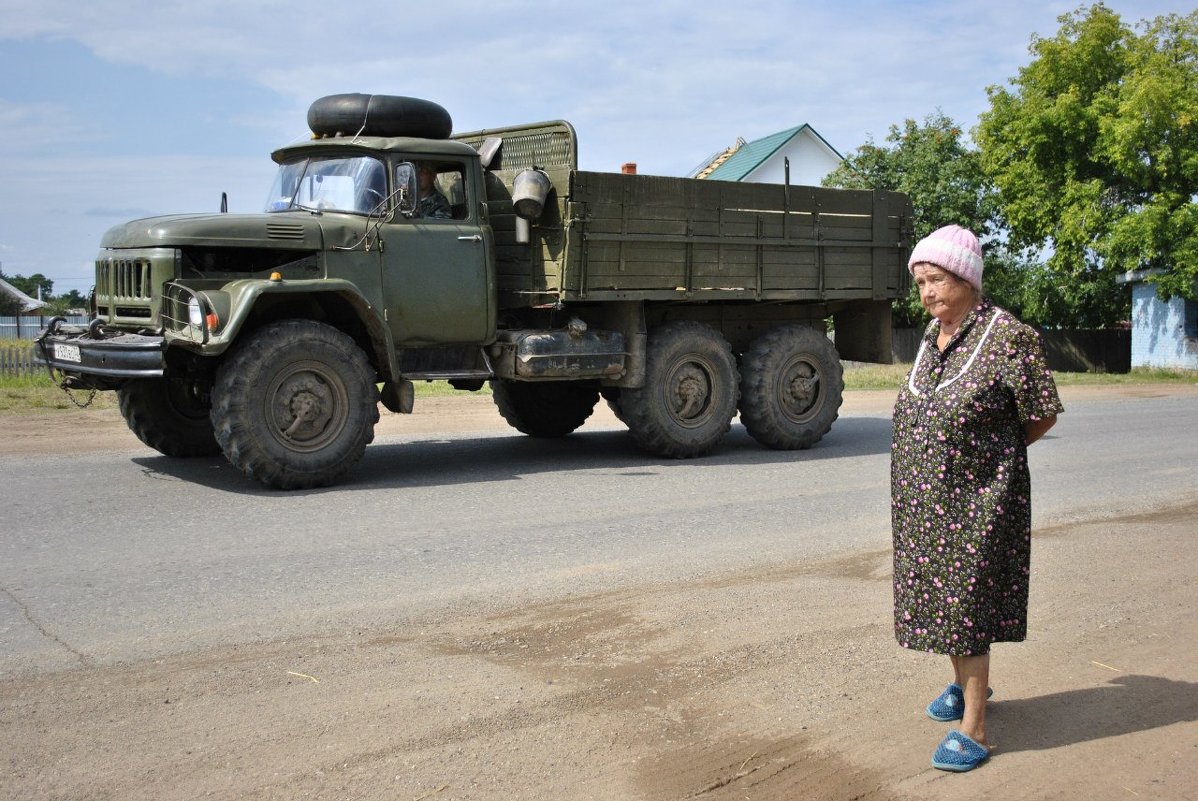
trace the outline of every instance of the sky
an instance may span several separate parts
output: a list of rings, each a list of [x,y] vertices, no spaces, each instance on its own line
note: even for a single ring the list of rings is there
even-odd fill
[[[433,99],[450,111],[456,132],[562,118],[577,128],[581,169],[612,172],[631,160],[642,174],[683,176],[741,137],[750,141],[806,122],[845,156],[870,140],[883,143],[892,125],[942,112],[969,131],[988,107],[987,86],[1006,85],[1028,61],[1031,36],[1051,37],[1079,3],[1050,0],[841,0],[837,3],[784,0],[728,2],[657,0],[487,0],[334,4],[309,0],[195,0],[183,3],[137,0],[0,0],[0,267],[7,276],[42,274],[54,280],[54,294],[90,290],[99,240],[105,230],[128,219],[168,213],[217,211],[223,191],[233,212],[260,211],[275,170],[270,151],[308,135],[305,114],[313,99],[353,91]],[[1128,24],[1193,9],[1178,1],[1105,0]]]

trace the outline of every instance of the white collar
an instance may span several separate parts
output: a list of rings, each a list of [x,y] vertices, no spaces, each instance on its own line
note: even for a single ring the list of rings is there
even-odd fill
[[[989,336],[997,320],[1004,314],[1003,310],[995,308],[995,314],[965,364],[957,374],[951,378],[943,380],[931,391],[935,392],[950,385],[958,380],[969,370]],[[928,338],[924,337],[922,341],[908,379],[908,388],[915,397],[921,397],[922,393],[917,388],[915,384],[915,378],[926,349]]]

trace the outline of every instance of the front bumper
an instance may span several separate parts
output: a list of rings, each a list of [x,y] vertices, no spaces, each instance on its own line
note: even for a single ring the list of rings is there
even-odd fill
[[[106,389],[116,388],[129,379],[160,378],[164,373],[164,338],[159,335],[147,335],[106,331],[95,321],[88,327],[63,325],[60,319],[52,321],[39,338],[38,343],[42,358],[49,367],[63,373],[71,387]]]

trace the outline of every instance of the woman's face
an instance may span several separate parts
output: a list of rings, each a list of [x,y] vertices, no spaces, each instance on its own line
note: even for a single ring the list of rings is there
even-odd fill
[[[930,263],[919,263],[914,266],[913,275],[920,294],[921,303],[930,314],[942,323],[960,321],[972,306],[975,298],[973,287],[966,281]]]

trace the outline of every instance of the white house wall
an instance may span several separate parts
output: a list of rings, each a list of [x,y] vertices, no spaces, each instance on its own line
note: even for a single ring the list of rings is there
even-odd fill
[[[804,132],[787,143],[756,169],[745,177],[744,181],[756,183],[785,183],[785,172],[784,159],[790,158],[790,184],[818,186],[824,177],[839,165],[841,159],[832,152],[822,143],[809,134]]]

